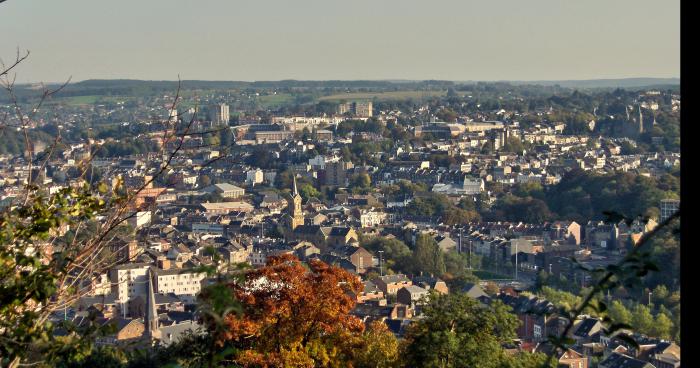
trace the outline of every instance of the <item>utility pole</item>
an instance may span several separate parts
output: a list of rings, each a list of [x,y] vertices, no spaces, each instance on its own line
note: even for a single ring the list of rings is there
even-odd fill
[[[515,279],[517,282],[518,278],[518,244],[516,241],[515,252]]]
[[[383,276],[382,258],[382,253],[385,251],[379,250],[378,252],[380,257],[379,261],[380,269],[380,276]]]

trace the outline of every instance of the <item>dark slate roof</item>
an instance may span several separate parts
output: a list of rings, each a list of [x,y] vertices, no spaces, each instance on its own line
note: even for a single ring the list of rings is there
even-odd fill
[[[369,281],[365,281],[363,282],[364,286],[364,293],[373,293],[381,291],[373,282]]]
[[[333,227],[330,232],[329,236],[334,236],[345,237],[351,229],[352,228],[346,227]]]
[[[172,320],[178,323],[180,323],[184,321],[191,321],[195,320],[194,314],[192,312],[176,311],[168,311],[166,314],[168,319]]]
[[[427,294],[428,290],[416,285],[411,285],[409,286],[405,286],[398,291],[405,290],[411,294],[412,296],[416,295]]]
[[[320,255],[320,259],[327,264],[337,266],[353,273],[356,273],[356,266],[352,264],[350,260],[333,255],[329,254]]]
[[[360,247],[349,245],[345,245],[347,246],[342,246],[333,251],[333,253],[348,257],[352,256],[354,254],[362,249],[364,250],[365,249]]]
[[[596,325],[600,323],[601,322],[597,319],[593,318],[586,318],[580,323],[578,327],[574,333],[575,336],[584,337],[590,337],[591,335],[591,331]]]
[[[398,283],[410,281],[406,275],[402,274],[393,274],[395,275],[390,275],[380,276],[379,279],[383,280],[385,284]]]
[[[632,357],[614,352],[604,360],[598,364],[600,366],[612,368],[647,368],[654,367],[653,365],[647,362],[632,358]]]
[[[295,234],[309,234],[314,235],[318,233],[320,229],[320,225],[300,225],[295,228],[294,231]]]
[[[411,322],[411,320],[401,319],[387,319],[383,322],[387,325],[388,329],[398,336],[403,336],[408,326]]]
[[[547,300],[536,297],[530,297],[523,295],[517,296],[501,293],[496,297],[501,301],[512,308],[514,313],[519,314],[534,314],[538,315],[551,314],[556,312],[556,308],[552,303]]]
[[[414,276],[412,280],[414,284],[423,284],[428,285],[432,288],[436,283],[440,282],[444,282],[442,280],[436,277],[426,276]]]

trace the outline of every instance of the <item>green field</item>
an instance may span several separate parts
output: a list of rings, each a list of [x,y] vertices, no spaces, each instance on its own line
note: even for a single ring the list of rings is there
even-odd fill
[[[268,108],[277,107],[283,105],[288,104],[294,100],[294,97],[290,94],[278,94],[274,95],[270,95],[258,96],[257,100],[263,108]]]
[[[320,101],[333,101],[335,102],[343,100],[349,101],[360,100],[371,100],[376,98],[381,101],[394,100],[419,99],[430,97],[441,96],[446,95],[446,91],[393,91],[389,92],[358,92],[338,94],[324,96],[317,99]]]
[[[76,106],[93,105],[100,102],[113,102],[111,103],[121,102],[125,101],[129,99],[128,97],[118,96],[91,95],[87,95],[83,96],[79,96],[63,97],[55,98],[48,103],[65,104],[71,106]]]

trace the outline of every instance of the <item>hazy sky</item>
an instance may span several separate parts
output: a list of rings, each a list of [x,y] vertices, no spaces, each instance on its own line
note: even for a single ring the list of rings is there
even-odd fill
[[[60,81],[72,76],[74,81],[95,78],[126,78],[158,80],[195,79],[214,80],[349,79],[536,80],[585,79],[636,77],[680,77],[680,0],[353,0],[119,0],[8,0],[0,5],[0,58],[6,61],[13,58],[17,47],[31,51],[30,60],[18,70],[18,81]]]

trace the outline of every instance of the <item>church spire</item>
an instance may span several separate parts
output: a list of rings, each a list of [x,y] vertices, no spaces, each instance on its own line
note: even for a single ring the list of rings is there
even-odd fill
[[[301,206],[302,198],[299,194],[297,187],[296,178],[294,175],[293,184],[293,192],[289,201],[290,227],[293,231],[297,226],[304,225],[303,211]]]
[[[158,323],[158,316],[155,299],[155,294],[153,284],[153,276],[154,278],[153,270],[149,267],[148,276],[148,292],[146,298],[146,303],[144,317],[145,333],[148,338],[152,339],[156,339],[160,338],[160,333]]]
[[[296,175],[294,175],[293,178],[293,196],[297,196],[298,194],[296,178]]]

